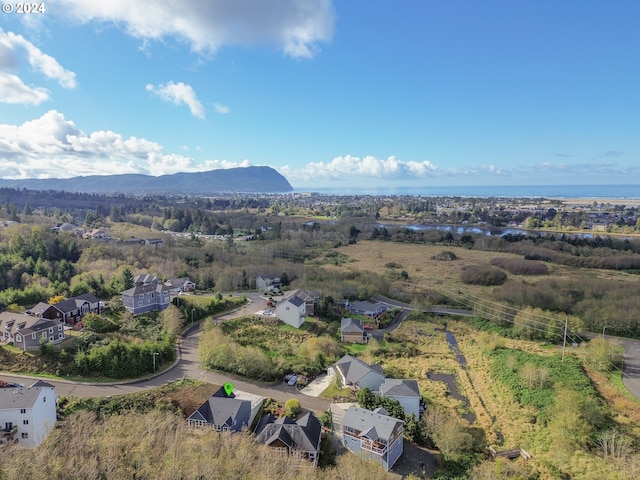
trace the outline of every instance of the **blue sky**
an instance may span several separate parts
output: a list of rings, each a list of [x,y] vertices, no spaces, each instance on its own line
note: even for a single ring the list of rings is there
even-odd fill
[[[194,0],[188,1],[48,0],[43,13],[16,13],[0,13],[0,178],[67,177],[92,174],[141,173],[156,175],[253,165],[269,165],[282,173],[295,188],[449,185],[640,184],[640,3],[634,0],[599,1],[541,0],[534,1],[380,0]]]

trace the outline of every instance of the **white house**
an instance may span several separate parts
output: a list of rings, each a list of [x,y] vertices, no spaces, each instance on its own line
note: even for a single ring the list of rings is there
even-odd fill
[[[16,441],[27,447],[36,447],[42,443],[55,426],[56,418],[56,399],[53,385],[43,381],[38,381],[29,387],[17,387],[11,386],[4,388],[0,388],[0,443],[7,443]]]
[[[300,290],[292,290],[285,295],[276,305],[276,315],[278,319],[298,329],[304,322],[307,314],[306,299],[306,293]]]
[[[413,413],[418,420],[420,412],[420,403],[421,397],[417,380],[402,379],[386,378],[379,391],[381,396],[397,400],[403,408],[406,416],[408,416]]]

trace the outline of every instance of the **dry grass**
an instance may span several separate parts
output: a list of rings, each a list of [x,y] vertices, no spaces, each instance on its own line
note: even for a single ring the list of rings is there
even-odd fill
[[[462,267],[469,265],[489,265],[492,258],[501,257],[522,259],[521,255],[490,251],[472,250],[458,246],[402,243],[374,241],[361,241],[355,244],[338,248],[339,253],[347,256],[351,262],[327,268],[351,268],[359,270],[382,272],[390,272],[404,269],[409,275],[409,282],[402,282],[404,292],[421,295],[430,290],[443,292],[459,289],[470,295],[489,298],[493,286],[463,285],[460,279]],[[596,277],[613,281],[637,281],[637,276],[622,272],[579,268],[547,263],[549,274],[542,276],[522,276],[509,274],[509,278],[526,278],[527,282],[543,281],[552,278],[566,278],[587,274],[592,277]],[[458,257],[453,261],[436,260],[432,258],[444,251],[451,251]],[[388,268],[384,266],[391,262],[401,265],[397,268]]]

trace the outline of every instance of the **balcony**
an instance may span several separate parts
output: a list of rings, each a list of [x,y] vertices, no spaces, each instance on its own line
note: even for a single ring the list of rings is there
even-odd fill
[[[378,455],[384,455],[387,450],[387,445],[385,445],[365,439],[361,439],[361,448],[364,450],[369,451]]]
[[[16,435],[17,431],[17,426],[13,426],[9,429],[5,428],[0,430],[0,444],[4,443],[8,443],[14,441],[14,436]]]

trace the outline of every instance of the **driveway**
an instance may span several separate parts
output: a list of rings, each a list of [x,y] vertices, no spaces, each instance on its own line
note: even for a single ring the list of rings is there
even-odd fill
[[[314,397],[319,397],[322,392],[328,388],[331,382],[331,378],[326,374],[317,376],[312,382],[310,382],[307,386],[300,390],[302,394]]]
[[[227,382],[233,383],[235,389],[268,398],[272,398],[280,402],[293,398],[297,398],[303,407],[319,414],[328,410],[331,401],[302,394],[295,388],[279,382],[272,384],[260,384],[228,374],[205,370],[200,365],[198,354],[198,343],[201,333],[200,324],[195,324],[184,333],[179,345],[178,358],[172,367],[153,377],[139,380],[119,383],[115,382],[110,384],[96,383],[73,382],[62,380],[44,379],[56,387],[56,394],[65,396],[88,397],[110,396],[134,393],[157,387],[186,378],[197,379],[216,385],[223,385]],[[252,302],[246,306],[217,318],[226,320],[243,316],[264,308],[261,302],[265,300],[257,294],[248,292],[247,296]],[[0,372],[0,380],[11,382],[30,384],[42,378],[9,374],[5,372]]]

